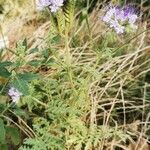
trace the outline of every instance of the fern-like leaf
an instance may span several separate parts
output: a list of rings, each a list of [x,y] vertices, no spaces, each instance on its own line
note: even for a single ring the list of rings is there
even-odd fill
[[[75,0],[67,0],[65,4],[63,9],[66,23],[66,28],[68,32],[69,32],[69,31],[71,28],[73,24],[74,17],[75,5]]]
[[[57,19],[57,27],[60,35],[64,36],[65,22],[65,20],[62,10],[61,10],[57,12],[57,17],[56,15]]]
[[[57,33],[58,33],[58,24],[56,16],[54,16],[51,12],[50,21],[51,25],[50,30],[51,34],[54,35]]]

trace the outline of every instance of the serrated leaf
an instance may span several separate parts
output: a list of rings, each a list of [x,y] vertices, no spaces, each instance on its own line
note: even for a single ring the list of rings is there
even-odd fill
[[[5,134],[6,136],[5,126],[3,121],[0,117],[0,143],[3,143],[1,144],[5,143]]]
[[[16,75],[18,76],[18,79],[24,80],[29,82],[30,81],[31,81],[38,78],[39,76],[39,75],[32,73],[23,73],[25,74],[20,74]]]
[[[5,68],[3,67],[1,68],[0,69],[0,76],[6,78],[10,77],[11,73]]]
[[[37,67],[41,65],[41,60],[33,60],[29,62],[28,63],[28,64],[34,67]]]
[[[29,90],[27,81],[20,79],[16,79],[11,83],[13,87],[15,87],[18,91],[19,89],[19,93],[20,92],[24,95],[28,95],[29,91],[27,90]]]
[[[8,136],[10,136],[12,142],[16,145],[18,145],[21,141],[20,134],[18,129],[14,127],[7,126],[6,128],[6,132]]]
[[[6,67],[12,65],[13,63],[9,61],[5,61],[0,63],[0,68]]]

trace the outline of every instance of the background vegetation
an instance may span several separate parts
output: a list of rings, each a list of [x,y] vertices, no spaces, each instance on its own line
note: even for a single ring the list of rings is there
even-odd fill
[[[67,1],[63,9],[54,16],[47,10],[40,12],[37,11],[35,1],[28,0],[24,1],[15,0],[13,1],[5,0],[7,1],[0,0],[1,38],[7,37],[8,43],[5,39],[5,48],[0,49],[0,150],[93,150],[120,150],[149,149],[150,127],[150,47],[149,22],[149,2],[135,2],[139,10],[138,28],[137,32],[118,35],[104,23],[101,19],[105,12],[105,6],[111,3],[115,5],[119,4],[123,5],[126,1],[116,1],[106,2],[99,1],[95,4],[90,1],[76,1]],[[17,104],[13,103],[8,95],[8,90],[12,86],[19,90],[23,95]]]

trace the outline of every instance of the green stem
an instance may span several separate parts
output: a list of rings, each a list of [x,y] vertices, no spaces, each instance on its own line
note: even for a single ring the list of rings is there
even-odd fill
[[[40,101],[34,97],[31,98],[38,103],[46,108],[48,107],[48,105]]]
[[[69,39],[68,35],[68,31],[65,36],[65,46],[66,56],[66,60],[65,60],[68,68],[69,67],[70,69],[71,62],[71,58],[69,44],[69,40],[67,39]]]
[[[73,73],[71,67],[71,57],[69,44],[69,40],[68,31],[66,31],[65,38],[65,56],[66,54],[65,59],[67,67],[67,71],[68,75],[71,85],[71,86],[74,91],[76,95],[77,93],[74,86],[73,79]]]

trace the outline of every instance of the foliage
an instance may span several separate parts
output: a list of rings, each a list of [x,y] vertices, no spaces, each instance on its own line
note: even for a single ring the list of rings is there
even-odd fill
[[[119,35],[107,27],[100,19],[103,14],[104,8],[98,11],[99,6],[94,8],[93,12],[88,13],[89,5],[83,8],[80,2],[68,0],[60,10],[56,13],[51,13],[50,18],[53,22],[51,23],[47,38],[43,40],[44,46],[40,46],[41,43],[31,48],[27,39],[18,41],[15,48],[6,48],[1,51],[0,60],[0,117],[0,149],[8,149],[31,150],[87,150],[110,149],[127,148],[127,143],[131,143],[141,135],[146,139],[149,135],[149,115],[150,93],[149,67],[150,63],[149,54],[149,46],[146,40],[148,36],[149,29],[144,25],[145,30],[139,28],[137,33],[130,32],[125,34]],[[18,103],[13,103],[8,94],[9,87],[15,87],[23,94]],[[7,62],[4,56],[10,56],[11,54],[11,59],[8,57]],[[140,123],[136,124],[135,120],[139,120]],[[79,15],[74,15],[80,11]]]

